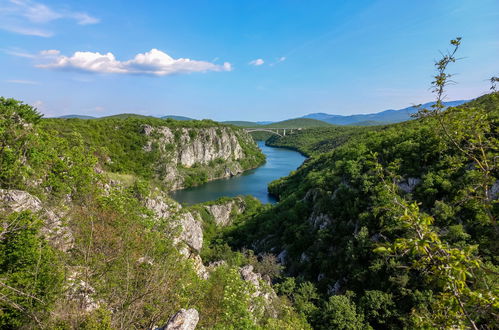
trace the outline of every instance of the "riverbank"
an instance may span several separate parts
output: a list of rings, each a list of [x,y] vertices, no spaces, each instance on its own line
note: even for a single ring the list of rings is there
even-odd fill
[[[280,178],[288,175],[299,167],[306,158],[299,152],[285,148],[277,148],[266,145],[264,141],[257,141],[258,146],[266,156],[267,162],[261,166],[238,175],[229,178],[214,180],[198,186],[174,191],[170,194],[173,199],[182,204],[186,204],[190,205],[215,200],[221,197],[233,197],[241,195],[251,195],[257,198],[263,203],[274,203],[278,200],[269,194],[267,188],[269,183]]]

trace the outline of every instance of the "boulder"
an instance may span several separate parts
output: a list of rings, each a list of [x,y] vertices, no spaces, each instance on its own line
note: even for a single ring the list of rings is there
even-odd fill
[[[167,324],[162,327],[156,330],[194,330],[199,322],[199,314],[197,310],[192,308],[187,310],[186,309],[182,309],[170,318]]]

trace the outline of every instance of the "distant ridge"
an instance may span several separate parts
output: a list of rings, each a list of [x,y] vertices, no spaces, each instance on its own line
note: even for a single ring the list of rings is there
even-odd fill
[[[323,113],[312,113],[302,117],[303,118],[308,118],[325,121],[331,124],[342,125],[357,125],[361,126],[372,125],[376,125],[401,122],[411,119],[411,114],[417,113],[418,107],[413,106],[397,110],[391,109],[372,114],[362,114],[345,116]],[[470,100],[458,100],[443,103],[447,106],[451,106],[452,107],[460,105],[469,101]],[[428,108],[436,102],[430,102],[421,105],[423,106],[421,107]]]
[[[67,119],[75,119],[73,118],[82,119],[95,119],[96,117],[86,115],[70,114],[71,115],[66,115],[58,117],[56,118]]]
[[[324,127],[329,127],[333,125],[331,124],[320,120],[308,118],[298,118],[294,119],[290,119],[265,125],[258,125],[262,127],[273,128],[301,128]]]
[[[155,118],[157,117],[142,115],[130,113],[124,113],[122,114],[113,115],[97,118],[100,119],[119,119],[136,118]]]
[[[246,121],[224,121],[220,123],[232,125],[240,127],[253,127],[260,126],[260,124],[256,122]]]

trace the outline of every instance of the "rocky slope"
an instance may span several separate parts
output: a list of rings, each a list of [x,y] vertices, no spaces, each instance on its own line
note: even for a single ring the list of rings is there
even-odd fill
[[[130,175],[147,180],[154,180],[167,190],[173,190],[198,185],[210,180],[232,176],[262,164],[266,159],[249,134],[242,129],[206,120],[200,121],[178,121],[149,118],[131,118],[125,119],[108,118],[93,120],[65,119],[46,119],[41,123],[44,128],[56,130],[62,138],[68,139],[78,133],[85,143],[89,152],[97,155],[100,167],[104,172]]]
[[[248,151],[254,151],[254,143],[251,137],[242,130],[225,127],[191,128],[171,128],[164,126],[156,127],[145,125],[142,132],[149,138],[143,150],[151,152],[156,148],[159,153],[159,160],[157,164],[157,174],[172,189],[178,189],[194,183],[192,177],[199,176],[201,181],[205,181],[237,175],[250,168],[260,164],[252,158]]]

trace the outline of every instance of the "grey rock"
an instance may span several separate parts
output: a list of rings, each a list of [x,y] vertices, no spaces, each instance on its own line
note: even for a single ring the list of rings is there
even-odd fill
[[[84,277],[81,269],[73,268],[67,280],[67,285],[66,296],[69,300],[74,302],[78,302],[79,308],[86,312],[92,312],[100,307],[100,303],[94,297],[96,291],[90,284],[80,278]]]
[[[18,190],[14,190],[0,189],[0,212],[4,214],[9,214],[15,212],[30,211],[33,213],[38,215],[43,221],[43,225],[41,229],[42,234],[45,235],[49,242],[56,248],[63,251],[69,250],[74,245],[74,239],[71,232],[67,226],[64,226],[60,216],[50,209],[46,209],[38,198],[24,191]]]
[[[166,325],[157,330],[194,330],[199,322],[199,312],[195,309],[192,308],[187,310],[186,309],[182,309],[174,315],[170,319]]]
[[[408,193],[412,193],[415,188],[421,181],[421,180],[422,179],[409,177],[407,180],[400,182],[397,185],[403,192]]]
[[[245,205],[243,199],[239,198],[235,198],[235,199],[222,204],[216,204],[205,206],[205,208],[214,218],[217,225],[221,226],[225,226],[230,225],[232,221],[231,217],[233,213],[240,214],[245,211]]]
[[[285,265],[287,260],[287,256],[288,254],[287,250],[284,250],[282,251],[278,254],[277,259],[280,264]]]
[[[209,275],[209,274],[205,266],[204,265],[200,256],[196,254],[194,254],[188,259],[192,260],[194,268],[194,269],[199,277],[203,279],[208,279]]]
[[[178,223],[181,227],[181,232],[177,240],[181,241],[188,245],[191,249],[198,253],[200,252],[203,244],[203,236],[202,225],[200,221],[194,217],[192,213],[188,212],[184,212],[179,215]]]
[[[265,306],[266,312],[275,317],[277,316],[277,312],[272,305],[272,301],[278,297],[275,292],[269,284],[268,285],[267,279],[262,278],[261,274],[254,272],[252,265],[247,265],[239,269],[240,275],[242,279],[248,282],[253,286],[254,290],[251,295],[254,298],[262,298],[265,302]],[[250,312],[254,312],[257,307],[255,303],[250,306]]]
[[[205,165],[209,164],[218,170],[213,172],[222,173],[217,177],[212,177],[208,179],[213,179],[232,176],[243,172],[242,167],[238,161],[246,157],[239,141],[243,141],[246,143],[254,143],[250,135],[242,130],[236,130],[226,127],[190,128],[184,128],[154,127],[147,125],[143,125],[143,133],[149,137],[148,141],[142,150],[148,151],[152,151],[154,145],[158,145],[161,159],[161,166],[158,170],[161,174],[162,179],[174,189],[179,189],[183,187],[183,179],[178,170],[179,166],[189,168],[197,164]],[[210,163],[217,160],[223,160],[223,163]]]
[[[314,211],[310,216],[308,219],[308,222],[311,223],[314,228],[317,229],[321,230],[329,226],[332,222],[332,220],[330,216],[326,214],[317,212]]]
[[[178,212],[181,208],[180,204],[172,200],[165,195],[157,191],[157,195],[153,197],[151,196],[145,199],[145,206],[149,209],[154,213],[156,217],[161,218],[167,218],[167,219],[171,217]]]
[[[489,200],[497,200],[499,197],[499,180],[496,180],[489,190]]]

